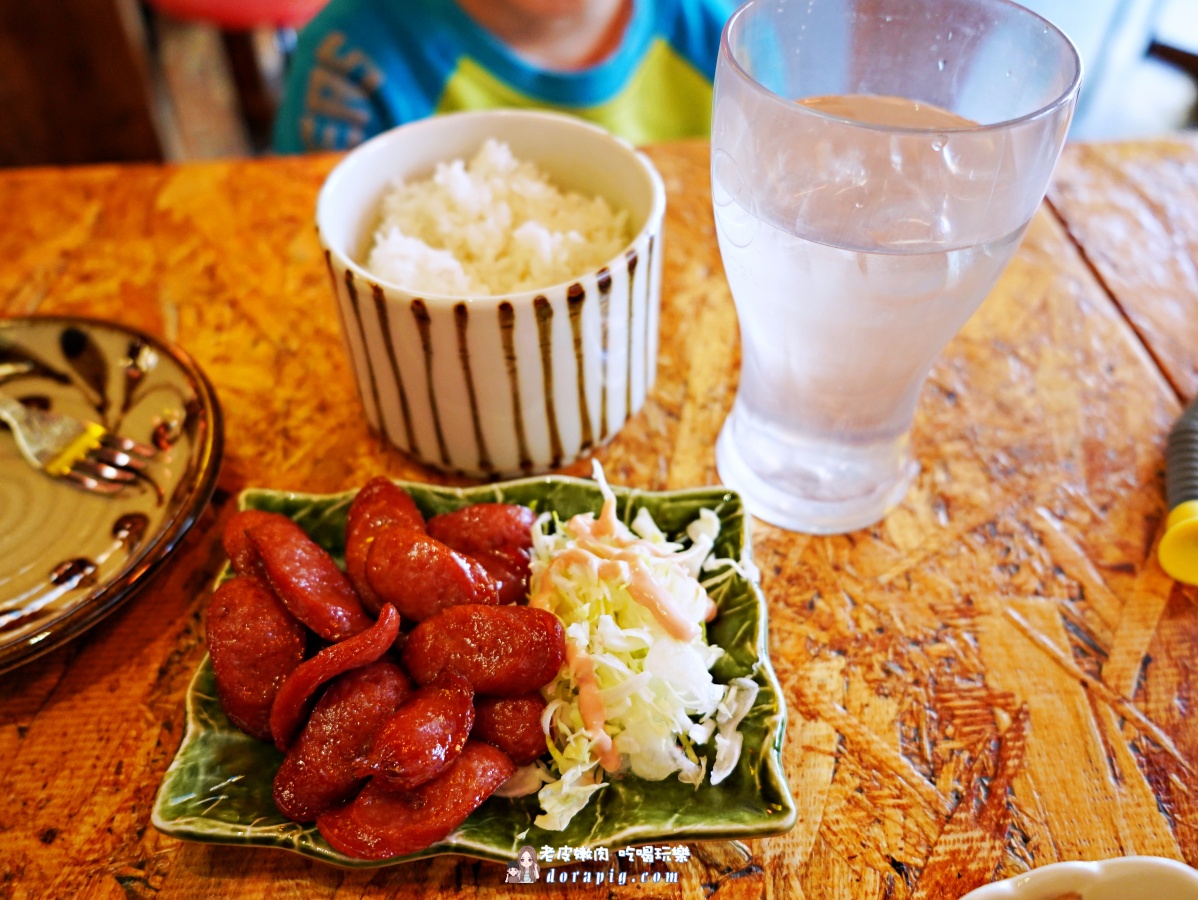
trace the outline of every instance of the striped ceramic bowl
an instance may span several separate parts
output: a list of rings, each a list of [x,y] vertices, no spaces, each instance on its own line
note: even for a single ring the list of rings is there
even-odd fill
[[[484,478],[539,472],[566,464],[612,437],[641,406],[655,379],[661,271],[661,230],[666,200],[661,179],[646,157],[602,129],[570,116],[535,111],[495,110],[431,117],[381,134],[348,154],[329,176],[318,198],[317,222],[342,320],[343,332],[369,422],[399,449],[436,468]],[[635,238],[615,259],[572,280],[534,291],[491,296],[452,296],[415,293],[371,276],[363,267],[380,214],[381,197],[394,179],[426,177],[440,161],[472,157],[488,136],[507,143],[517,158],[535,162],[559,188],[604,197],[614,208],[627,210]]]

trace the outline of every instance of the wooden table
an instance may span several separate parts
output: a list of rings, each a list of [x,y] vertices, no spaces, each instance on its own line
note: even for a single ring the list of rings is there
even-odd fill
[[[924,470],[907,500],[875,529],[819,539],[755,525],[755,552],[769,606],[772,654],[790,709],[784,763],[800,813],[787,836],[754,842],[697,844],[677,883],[614,888],[612,896],[944,898],[1051,861],[1150,853],[1198,862],[1198,719],[1188,711],[1198,685],[1198,591],[1171,582],[1154,559],[1163,519],[1162,442],[1182,403],[1198,389],[1198,141],[1068,147],[1053,190],[1006,275],[934,369],[922,397],[913,440]],[[216,501],[166,570],[136,598],[84,637],[0,680],[0,896],[192,897],[509,896],[500,866],[447,857],[372,872],[336,870],[283,852],[187,844],[158,834],[148,822],[155,789],[181,738],[184,688],[204,652],[205,588],[222,560],[215,534],[248,484],[320,492],[356,487],[372,475],[438,480],[368,434],[355,394],[311,219],[316,192],[335,157],[183,165],[0,172],[0,315],[90,314],[145,328],[184,346],[215,381],[226,413],[226,456]],[[736,322],[710,223],[706,144],[682,143],[651,148],[669,192],[659,383],[646,408],[600,455],[611,480],[658,490],[716,482],[712,445],[734,394],[739,362]],[[581,885],[524,889],[532,896],[607,894]]]

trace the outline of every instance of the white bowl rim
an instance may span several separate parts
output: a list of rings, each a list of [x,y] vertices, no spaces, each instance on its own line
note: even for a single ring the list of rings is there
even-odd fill
[[[593,123],[574,115],[547,110],[505,109],[470,110],[433,115],[399,125],[372,137],[348,152],[327,175],[318,195],[316,210],[316,227],[322,243],[343,267],[368,283],[416,297],[428,304],[439,306],[466,303],[474,306],[497,305],[503,302],[526,304],[536,297],[560,290],[602,270],[619,264],[647,232],[657,228],[659,236],[664,216],[666,201],[664,184],[659,172],[645,153],[626,140]],[[648,176],[652,190],[652,201],[643,226],[616,255],[599,266],[577,276],[532,290],[486,295],[461,295],[414,291],[402,285],[378,278],[340,249],[325,245],[321,227],[331,190],[336,188],[336,180],[343,178],[357,157],[364,155],[376,144],[395,139],[395,133],[429,127],[437,120],[492,117],[552,121],[587,132],[629,154]]]
[[[1068,861],[1049,864],[1003,880],[979,887],[965,895],[960,900],[1020,900],[1043,888],[1064,892],[1080,892],[1110,876],[1132,873],[1151,879],[1154,873],[1169,873],[1184,883],[1188,882],[1198,893],[1198,870],[1178,860],[1152,856],[1127,856],[1095,861]],[[1153,887],[1152,881],[1144,883],[1145,888]]]

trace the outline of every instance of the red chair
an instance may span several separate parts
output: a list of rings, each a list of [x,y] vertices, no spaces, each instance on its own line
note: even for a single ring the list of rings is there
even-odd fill
[[[146,0],[150,5],[162,12],[181,19],[200,20],[210,22],[228,30],[242,30],[268,26],[297,29],[308,22],[328,0]]]
[[[226,59],[230,68],[243,120],[254,152],[262,152],[269,148],[271,132],[281,93],[278,67],[265,66],[255,34],[268,30],[273,32],[273,57],[285,61],[294,45],[295,32],[309,21],[328,0],[143,0],[153,11],[176,19],[213,25],[219,29]]]

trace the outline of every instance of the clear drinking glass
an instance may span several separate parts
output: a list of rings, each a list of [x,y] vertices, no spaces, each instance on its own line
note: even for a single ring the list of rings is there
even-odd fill
[[[1081,61],[1069,40],[1049,22],[1008,0],[749,0],[734,13],[724,29],[716,73],[712,143],[712,187],[718,241],[741,327],[742,367],[737,398],[716,445],[721,479],[742,493],[752,513],[785,529],[837,534],[873,523],[902,498],[918,469],[909,452],[909,434],[921,385],[936,357],[982,301],[1010,260],[1043,196],[1068,129],[1081,78]]]

